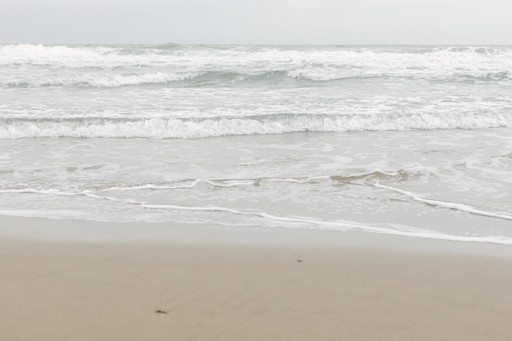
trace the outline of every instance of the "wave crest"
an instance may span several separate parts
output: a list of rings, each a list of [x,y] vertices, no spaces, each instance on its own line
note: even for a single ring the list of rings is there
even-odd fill
[[[410,130],[462,129],[512,127],[512,115],[501,114],[465,114],[461,113],[439,114],[387,115],[316,115],[310,114],[253,116],[238,118],[178,119],[177,118],[167,119],[162,118],[131,120],[118,119],[114,120],[102,119],[37,120],[4,120],[4,124],[0,125],[0,138],[59,137],[92,138],[108,137],[123,138],[200,138],[231,135],[276,134],[296,132],[336,132],[369,131]]]
[[[31,87],[54,86],[85,86],[103,88],[138,85],[149,84],[163,84],[196,78],[200,73],[181,73],[155,72],[157,73],[139,74],[87,74],[68,76],[58,76],[54,77],[50,76],[41,77],[34,80],[7,80],[3,82],[5,87]]]
[[[325,81],[350,78],[387,77],[411,77],[425,79],[445,79],[457,81],[468,79],[473,79],[485,82],[511,81],[512,49],[508,47],[443,47],[418,49],[413,47],[359,47],[327,46],[314,48],[305,46],[286,47],[282,46],[238,46],[226,47],[169,45],[155,46],[51,46],[23,45],[0,45],[0,66],[22,66],[31,70],[44,70],[51,75],[56,72],[60,76],[69,76],[69,70],[82,72],[84,68],[100,68],[99,77],[105,72],[115,71],[119,68],[140,73],[172,72],[177,73],[208,74],[211,79],[222,80],[222,74],[240,75],[245,80],[266,78],[279,79],[283,74],[288,77],[313,81]],[[27,79],[22,79],[17,83],[33,84]]]

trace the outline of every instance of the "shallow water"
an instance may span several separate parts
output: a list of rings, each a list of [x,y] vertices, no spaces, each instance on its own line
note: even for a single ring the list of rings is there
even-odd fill
[[[149,221],[228,225],[240,228],[251,227],[352,230],[426,238],[512,244],[512,77],[512,47],[223,47],[199,46],[49,46],[18,45],[0,47],[0,214],[107,221]]]

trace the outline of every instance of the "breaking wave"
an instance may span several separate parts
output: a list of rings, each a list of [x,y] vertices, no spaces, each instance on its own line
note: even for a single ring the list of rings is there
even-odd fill
[[[325,115],[303,114],[264,115],[235,118],[226,117],[202,119],[180,119],[176,118],[168,119],[159,118],[149,119],[64,119],[60,120],[50,119],[4,119],[0,129],[0,138],[7,139],[15,138],[48,137],[101,138],[111,137],[116,138],[155,138],[159,139],[172,138],[200,138],[233,135],[253,135],[278,134],[296,132],[334,132],[418,130],[491,128],[506,127],[512,127],[512,115],[484,113],[480,114],[446,113],[437,114],[433,113],[423,114],[395,115]]]
[[[446,47],[415,49],[411,47],[364,48],[360,47],[325,46],[312,48],[305,46],[286,47],[282,46],[242,46],[234,47],[173,45],[97,46],[51,46],[22,44],[18,45],[0,45],[0,66],[15,69],[21,67],[34,72],[23,74],[8,72],[0,77],[0,86],[78,86],[109,87],[144,84],[163,84],[178,80],[189,80],[197,78],[201,81],[226,83],[235,82],[281,81],[287,79],[313,81],[329,81],[359,78],[363,79],[375,77],[398,77],[459,82],[504,82],[508,84],[512,79],[512,49],[508,47]]]
[[[428,79],[434,81],[450,81],[466,83],[478,83],[495,82],[500,83],[512,81],[512,72],[508,71],[486,72],[472,74],[462,72],[450,74],[446,73],[436,74],[379,72],[339,69],[328,67],[303,67],[287,71],[283,70],[267,71],[255,74],[227,71],[223,72],[199,70],[195,72],[159,72],[139,73],[80,73],[69,75],[31,75],[27,77],[0,77],[0,87],[9,88],[44,87],[84,87],[109,88],[126,86],[163,85],[175,82],[184,82],[189,86],[194,86],[248,84],[284,84],[288,81],[307,84],[313,82],[327,82],[388,77],[415,78]]]
[[[44,76],[33,79],[6,79],[1,83],[3,87],[33,87],[56,86],[62,87],[71,86],[79,86],[105,88],[136,85],[151,84],[163,84],[191,79],[197,77],[199,73],[183,73],[157,72],[156,73],[138,74],[86,74],[67,76]]]

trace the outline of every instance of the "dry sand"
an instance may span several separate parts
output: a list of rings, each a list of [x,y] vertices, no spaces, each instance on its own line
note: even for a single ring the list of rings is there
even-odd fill
[[[0,238],[0,340],[409,340],[512,340],[512,258],[438,252],[395,251],[378,247],[371,248],[339,247],[332,245],[249,245],[215,242],[204,243],[148,242],[52,242],[7,237]]]

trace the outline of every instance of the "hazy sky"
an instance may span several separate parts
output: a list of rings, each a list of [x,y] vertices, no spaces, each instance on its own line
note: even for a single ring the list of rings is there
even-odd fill
[[[214,0],[0,0],[0,43],[209,43],[282,44],[512,44],[512,0]]]

